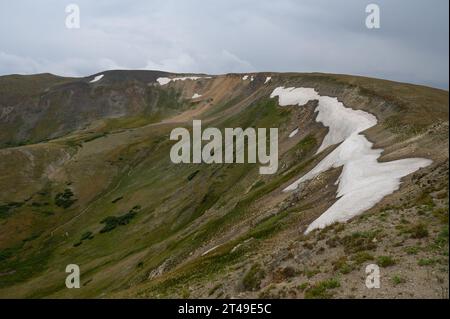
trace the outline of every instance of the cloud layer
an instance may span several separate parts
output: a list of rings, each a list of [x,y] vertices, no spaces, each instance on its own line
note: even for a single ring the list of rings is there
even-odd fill
[[[36,1],[21,0],[0,3],[0,74],[49,72],[69,76],[83,76],[109,69],[157,69],[176,72],[226,73],[231,72],[269,71],[322,72],[356,74],[448,88],[448,33],[448,0],[435,0],[432,4],[419,0],[376,1],[381,10],[381,28],[376,30],[365,28],[365,2],[357,0],[334,1],[312,0],[299,1],[293,0],[270,1],[252,0],[204,1],[200,0],[166,1],[73,0],[81,10],[81,29],[69,29],[65,28],[65,8],[70,2],[51,0]]]

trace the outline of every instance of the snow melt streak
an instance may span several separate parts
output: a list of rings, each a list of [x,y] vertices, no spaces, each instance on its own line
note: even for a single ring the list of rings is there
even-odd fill
[[[102,73],[101,75],[99,75],[95,76],[93,80],[90,81],[90,83],[94,83],[102,79],[104,76]]]
[[[337,201],[307,228],[306,233],[318,228],[323,228],[335,222],[344,222],[357,215],[371,208],[385,196],[392,193],[399,188],[401,178],[421,168],[431,164],[432,160],[417,158],[405,159],[381,163],[377,161],[383,150],[379,149],[372,149],[373,144],[368,141],[364,136],[359,133],[377,124],[375,116],[363,111],[347,108],[335,98],[319,95],[313,88],[290,88],[278,87],[272,92],[271,97],[279,96],[279,105],[303,105],[312,100],[318,100],[318,105],[315,110],[318,114],[316,120],[329,128],[329,132],[324,139],[317,153],[332,145],[342,143],[315,167],[309,172],[283,190],[290,191],[297,189],[301,183],[314,178],[321,173],[330,169],[343,166],[342,172],[338,179]]]

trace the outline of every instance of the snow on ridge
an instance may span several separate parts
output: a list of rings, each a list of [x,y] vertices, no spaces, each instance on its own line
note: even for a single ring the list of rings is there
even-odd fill
[[[163,77],[158,77],[156,81],[161,85],[165,85],[171,82],[171,81],[175,81],[194,80],[205,79],[209,79],[212,77],[206,76],[201,77],[197,76],[188,76],[184,77],[177,77],[173,78]]]
[[[289,139],[290,138],[294,136],[298,133],[299,129],[297,127],[296,129],[292,131],[289,135]]]
[[[166,77],[159,77],[157,80],[157,81],[160,85],[164,85],[168,84],[171,80],[170,78]]]
[[[200,94],[194,93],[192,97],[190,98],[193,99],[199,98],[203,95]]]
[[[93,78],[95,79],[93,79],[88,83],[94,83],[102,79],[104,76],[103,74],[99,75],[98,75]]]
[[[303,105],[312,100],[318,100],[318,105],[315,110],[318,114],[315,120],[330,128],[318,151],[320,152],[329,146],[341,143],[310,171],[287,187],[282,191],[291,191],[297,189],[301,183],[314,178],[321,173],[333,168],[343,167],[341,174],[336,182],[338,184],[337,201],[320,216],[309,225],[305,233],[325,227],[336,222],[344,222],[357,215],[369,209],[388,195],[399,189],[401,178],[431,164],[432,160],[420,158],[411,158],[379,163],[378,159],[383,151],[382,149],[372,149],[373,143],[369,142],[364,135],[359,133],[377,124],[376,118],[371,114],[363,111],[347,108],[335,98],[319,95],[313,88],[290,88],[278,87],[272,92],[271,97],[279,96],[279,105],[283,106],[290,105]]]
[[[265,80],[264,84],[267,84],[270,80],[271,82],[271,76],[267,76]]]
[[[317,152],[319,153],[331,145],[337,144],[343,141],[352,134],[361,132],[377,124],[377,118],[369,113],[362,111],[344,107],[344,105],[335,98],[326,96],[321,96],[312,88],[290,88],[278,87],[271,93],[271,98],[279,96],[279,105],[283,106],[292,105],[303,105],[312,100],[318,100],[319,102],[315,110],[318,114],[316,118],[316,122],[321,122],[324,126],[328,127],[329,131]]]

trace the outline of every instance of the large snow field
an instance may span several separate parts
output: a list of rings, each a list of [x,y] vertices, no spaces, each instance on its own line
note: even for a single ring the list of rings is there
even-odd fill
[[[319,95],[313,88],[290,88],[278,87],[272,92],[271,97],[279,96],[279,105],[283,106],[292,105],[303,105],[312,100],[318,100],[318,105],[315,110],[318,114],[315,120],[330,128],[317,153],[322,151],[331,145],[342,143],[328,155],[310,171],[283,190],[290,191],[297,189],[301,183],[314,178],[321,173],[333,168],[342,167],[342,171],[337,181],[338,186],[337,195],[338,200],[318,218],[308,226],[306,233],[318,228],[323,228],[335,222],[343,222],[371,208],[384,197],[399,189],[401,178],[421,168],[431,164],[431,160],[419,158],[412,158],[380,163],[378,159],[381,155],[383,149],[372,149],[373,144],[367,140],[365,136],[359,133],[377,124],[376,118],[371,114],[363,111],[347,108],[335,98]]]

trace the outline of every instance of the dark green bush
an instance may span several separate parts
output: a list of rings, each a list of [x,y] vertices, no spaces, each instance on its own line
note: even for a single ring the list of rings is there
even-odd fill
[[[65,208],[65,209],[70,207],[76,200],[77,199],[72,198],[74,195],[71,189],[65,189],[64,192],[60,193],[58,193],[55,197],[55,204],[59,207]]]
[[[100,230],[100,233],[105,233],[111,231],[117,227],[118,226],[123,225],[127,225],[134,217],[138,213],[132,210],[127,213],[123,215],[119,216],[109,216],[102,220],[101,223],[106,225]]]

